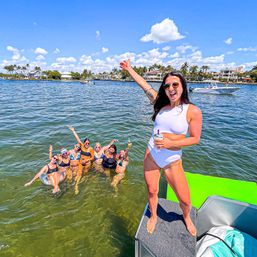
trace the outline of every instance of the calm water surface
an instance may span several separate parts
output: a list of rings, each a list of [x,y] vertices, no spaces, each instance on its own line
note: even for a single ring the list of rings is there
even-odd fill
[[[52,256],[61,257],[65,256],[128,257],[134,256],[134,237],[139,221],[147,200],[143,172],[143,157],[145,148],[153,126],[151,119],[152,107],[143,93],[134,83],[97,81],[95,86],[89,86],[78,83],[46,82],[0,81],[0,88],[0,252],[0,256],[31,257]],[[256,157],[257,147],[257,86],[244,86],[232,96],[191,94],[191,100],[203,110],[203,131],[200,145],[184,149],[184,169],[192,172],[252,181],[257,181],[257,161]],[[111,178],[98,174],[91,173],[83,178],[79,194],[75,195],[72,185],[66,183],[62,184],[63,194],[58,198],[52,197],[50,189],[37,182],[28,188],[22,187],[48,160],[48,148],[51,143],[57,153],[61,147],[71,148],[75,142],[74,137],[66,125],[73,125],[82,139],[89,136],[92,143],[99,141],[104,145],[114,138],[119,138],[118,149],[125,147],[129,137],[133,143],[127,174],[116,193],[110,185]],[[162,178],[161,185],[161,194],[165,194],[165,184]],[[160,85],[152,84],[156,89]]]

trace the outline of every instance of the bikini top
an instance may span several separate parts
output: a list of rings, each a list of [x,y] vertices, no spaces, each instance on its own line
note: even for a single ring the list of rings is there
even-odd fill
[[[103,159],[104,154],[102,153],[100,157],[97,157],[95,153],[94,157],[94,160]]]
[[[81,153],[79,152],[76,153],[76,155],[75,157],[75,152],[70,152],[70,160],[80,160],[80,157]]]
[[[64,163],[62,159],[61,163],[58,164],[58,166],[62,167],[66,167],[70,166],[70,160],[68,163]]]
[[[107,158],[104,154],[103,156],[103,160],[102,165],[106,168],[115,169],[117,165],[117,160],[116,162],[115,158],[111,157],[113,158]]]
[[[46,166],[48,167],[47,174],[50,174],[58,171],[58,167],[56,165],[56,167],[51,169],[49,166],[49,165]]]
[[[153,134],[157,133],[158,129],[160,133],[182,134],[186,135],[188,131],[189,125],[187,119],[187,113],[189,105],[190,104],[184,104],[176,106],[173,108],[169,107],[171,106],[166,106],[161,109],[157,115],[154,123],[154,127]]]

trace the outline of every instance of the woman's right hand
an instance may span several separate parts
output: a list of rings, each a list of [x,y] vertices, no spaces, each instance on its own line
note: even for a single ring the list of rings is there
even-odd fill
[[[51,144],[49,147],[49,151],[52,152],[53,148]]]
[[[130,69],[131,68],[130,59],[126,60],[124,60],[120,62],[120,65],[121,69],[126,70]]]

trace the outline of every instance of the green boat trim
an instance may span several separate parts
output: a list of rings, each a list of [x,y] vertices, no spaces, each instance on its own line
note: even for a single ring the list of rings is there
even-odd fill
[[[218,177],[209,176],[200,174],[196,174],[187,172],[185,172],[188,183],[189,184],[191,200],[192,204],[195,208],[199,209],[200,207],[208,197],[213,195],[220,196],[234,200],[236,200],[250,204],[257,205],[257,185],[255,182],[251,182]],[[178,202],[177,198],[170,186],[168,184],[166,199],[173,201]]]

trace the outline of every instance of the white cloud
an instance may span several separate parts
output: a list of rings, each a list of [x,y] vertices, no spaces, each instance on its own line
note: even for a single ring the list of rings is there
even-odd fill
[[[146,42],[153,41],[153,42],[158,44],[171,41],[175,41],[183,38],[186,36],[181,35],[178,31],[178,29],[172,19],[166,18],[161,23],[157,23],[152,26],[151,28],[151,32],[148,34],[147,34],[140,39],[142,42]]]
[[[74,71],[81,71],[81,68],[70,63],[68,64],[64,64],[56,62],[54,63],[52,63],[50,67],[52,68],[50,69],[55,69],[61,72],[65,72],[69,71],[67,72]]]
[[[53,53],[56,54],[60,53],[60,49],[58,48],[56,48]]]
[[[96,39],[99,40],[100,40],[100,31],[98,29],[96,32]]]
[[[257,65],[257,61],[253,61],[255,62],[248,62],[241,65],[243,66],[250,69],[254,67],[252,66],[256,66]]]
[[[94,62],[91,56],[82,55],[80,59],[81,64],[86,65],[90,65],[94,63]]]
[[[18,49],[11,46],[7,46],[6,49],[11,52],[13,52],[20,51]]]
[[[237,51],[242,51],[246,52],[251,51],[257,51],[257,47],[247,47],[243,48],[238,48]]]
[[[136,58],[135,62],[136,66],[149,66],[154,64],[154,63],[163,65],[164,63],[164,59],[168,57],[169,54],[166,52],[162,52],[157,48],[155,48],[137,55]]]
[[[102,47],[102,53],[105,53],[109,51],[109,49],[104,47]]]
[[[198,50],[194,52],[189,55],[190,61],[191,62],[195,64],[196,63],[200,63],[202,60],[202,54],[200,50]]]
[[[208,57],[203,59],[203,63],[212,64],[216,64],[223,63],[224,61],[224,54],[218,56],[214,56]]]
[[[60,64],[71,63],[78,61],[73,57],[58,57],[60,58],[56,58],[56,62]]]
[[[170,50],[170,46],[165,46],[167,47],[163,47],[162,50],[165,51],[169,51]]]
[[[225,53],[228,55],[231,55],[235,53],[233,51],[229,51]]]
[[[182,45],[181,45],[177,47],[176,48],[176,49],[179,53],[183,54],[187,52],[187,50],[196,51],[197,49],[197,47],[194,47],[190,45],[186,44]]]
[[[34,52],[35,54],[46,55],[48,53],[45,49],[38,47],[37,47]]]
[[[180,56],[178,52],[173,53],[175,54],[170,55],[171,58],[178,58]]]
[[[8,46],[6,47],[7,51],[12,52],[13,56],[12,54],[12,59],[14,63],[18,62],[22,62],[27,61],[29,60],[25,57],[21,55],[21,52],[24,52],[24,50],[20,50],[12,46]]]
[[[224,41],[225,44],[230,45],[232,44],[232,37],[228,38]]]
[[[33,25],[36,26],[37,26],[37,22],[33,22]]]
[[[38,61],[41,61],[45,59],[46,58],[42,55],[38,55],[35,59]]]

